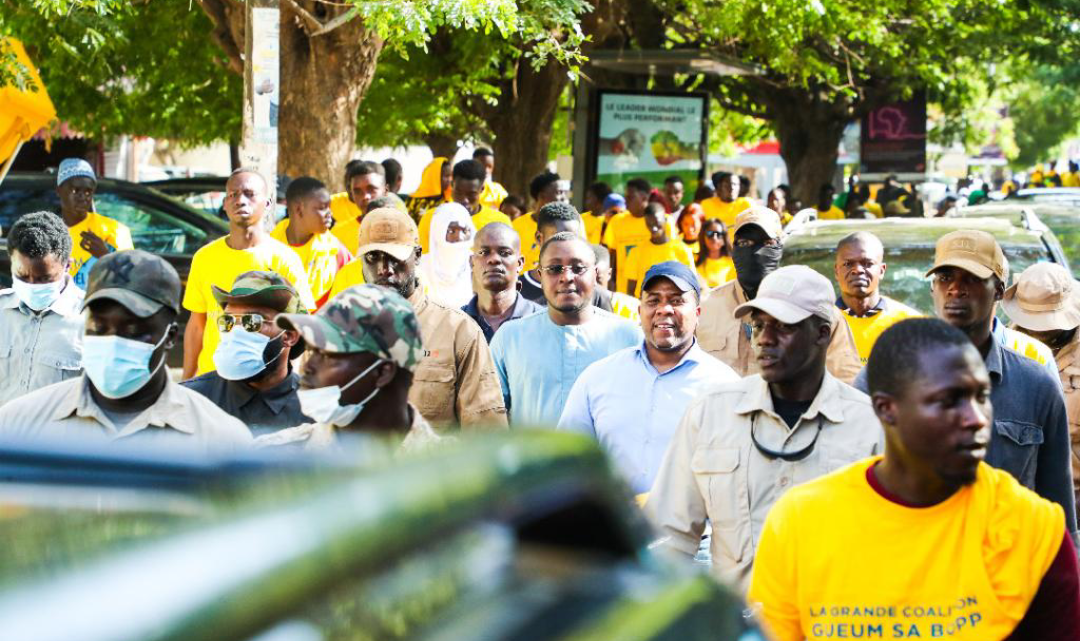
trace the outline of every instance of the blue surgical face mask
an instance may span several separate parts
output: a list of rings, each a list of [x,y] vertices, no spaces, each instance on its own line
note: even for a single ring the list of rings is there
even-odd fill
[[[283,349],[268,362],[263,358],[268,344],[282,336],[284,332],[272,339],[259,332],[250,332],[235,326],[232,331],[223,334],[214,354],[213,358],[218,375],[225,380],[240,381],[249,379],[261,373],[281,356]]]
[[[298,390],[297,394],[302,413],[319,423],[342,427],[351,424],[362,411],[367,403],[377,394],[380,388],[375,389],[365,398],[356,404],[344,405],[340,404],[341,393],[372,371],[383,361],[379,359],[344,386],[330,386],[318,388]]]
[[[35,311],[41,311],[49,308],[59,297],[66,283],[66,277],[55,282],[39,284],[31,284],[13,276],[13,282],[12,286],[17,296],[22,302]]]
[[[164,353],[154,370],[150,370],[150,360],[154,351],[164,343],[169,334],[168,328],[161,340],[153,345],[144,342],[116,336],[85,336],[83,342],[83,368],[97,391],[107,398],[118,399],[130,396],[143,388],[164,364],[166,359]]]

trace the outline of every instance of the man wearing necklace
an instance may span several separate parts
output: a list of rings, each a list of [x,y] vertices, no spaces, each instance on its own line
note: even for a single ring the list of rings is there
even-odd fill
[[[714,386],[689,405],[665,456],[645,507],[646,512],[664,536],[661,542],[691,557],[697,552],[707,519],[712,525],[711,552],[714,575],[746,592],[758,538],[767,513],[779,497],[791,488],[883,450],[883,432],[867,396],[832,376],[826,369],[826,353],[832,336],[834,291],[826,278],[806,266],[787,266],[770,273],[762,281],[754,299],[734,309],[735,318],[750,317],[752,347],[760,372],[734,382]]]

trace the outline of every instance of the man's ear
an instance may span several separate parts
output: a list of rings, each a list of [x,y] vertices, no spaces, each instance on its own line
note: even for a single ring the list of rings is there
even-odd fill
[[[1003,300],[1004,295],[1006,287],[1004,282],[1000,279],[995,279],[995,293],[994,300],[999,301]]]
[[[290,348],[296,345],[300,339],[300,333],[295,330],[284,330],[282,337],[282,341],[285,347]]]
[[[381,388],[388,386],[395,378],[399,369],[397,364],[391,361],[383,361],[376,369],[377,375],[375,381],[376,387]]]
[[[872,394],[871,399],[873,410],[883,425],[888,425],[892,426],[896,425],[897,407],[897,400],[891,395],[880,391]]]
[[[826,346],[831,342],[832,336],[834,330],[833,323],[827,320],[821,319],[818,324],[818,335],[815,341],[816,345]]]
[[[175,346],[177,337],[179,334],[179,327],[178,323],[174,321],[168,328],[166,332],[166,338],[164,344],[166,351],[170,350]]]

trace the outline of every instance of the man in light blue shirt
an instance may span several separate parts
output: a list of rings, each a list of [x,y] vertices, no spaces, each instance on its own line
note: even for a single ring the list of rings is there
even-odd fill
[[[491,343],[491,351],[500,380],[512,427],[553,427],[559,419],[571,388],[582,371],[591,364],[619,350],[642,342],[642,332],[637,325],[593,306],[592,299],[596,281],[595,257],[591,247],[580,235],[570,232],[552,235],[542,246],[539,259],[541,282],[548,307],[546,311],[513,321],[500,328]]]
[[[689,403],[704,388],[714,384],[737,381],[739,377],[730,367],[706,353],[698,346],[694,337],[700,312],[700,286],[694,272],[679,262],[670,261],[656,264],[648,270],[643,281],[640,312],[644,341],[615,353],[589,366],[574,384],[558,424],[558,429],[583,433],[596,438],[610,455],[635,494],[649,492],[670,441]]]

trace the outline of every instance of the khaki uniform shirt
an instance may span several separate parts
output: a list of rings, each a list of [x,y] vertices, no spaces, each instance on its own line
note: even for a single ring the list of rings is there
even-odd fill
[[[463,311],[434,302],[418,290],[410,299],[419,321],[424,355],[414,372],[409,401],[437,431],[457,430],[459,425],[466,429],[507,429],[507,418],[501,386],[487,342],[479,326]]]
[[[1080,506],[1080,331],[1078,331],[1073,340],[1059,351],[1055,356],[1066,404],[1066,408],[1071,446],[1071,462],[1073,474],[1073,484],[1078,506]]]
[[[54,442],[123,442],[149,447],[171,447],[186,448],[197,453],[225,453],[247,447],[253,442],[250,430],[241,422],[227,414],[206,398],[170,380],[155,403],[132,418],[127,425],[117,428],[108,415],[96,405],[90,392],[88,378],[81,376],[30,393],[10,402],[0,409],[0,437],[22,440],[44,440]]]
[[[337,429],[332,425],[317,423],[309,423],[260,436],[255,440],[256,447],[291,445],[298,446],[305,450],[319,451],[333,448],[338,445]],[[410,412],[412,416],[412,423],[401,444],[400,451],[405,452],[424,451],[433,446],[453,439],[453,437],[440,437],[415,407],[410,404]]]
[[[817,478],[868,456],[883,452],[884,433],[867,396],[826,373],[817,396],[792,430],[774,411],[768,384],[758,375],[712,387],[690,404],[670,444],[644,510],[663,536],[662,543],[693,557],[698,549],[707,518],[711,521],[711,549],[713,572],[722,581],[747,592],[754,554],[767,513],[781,495],[795,485]],[[751,428],[759,444],[775,451],[796,452],[808,447],[817,434],[817,442],[807,457],[799,461],[770,460],[758,451],[751,439]]]
[[[736,279],[712,290],[702,303],[700,319],[696,334],[699,343],[706,352],[728,365],[740,376],[758,373],[759,368],[755,359],[747,330],[749,324],[734,317],[735,308],[749,300]],[[850,327],[843,321],[839,310],[833,309],[833,335],[827,351],[826,366],[832,375],[849,384],[854,380],[862,366]]]
[[[84,295],[83,290],[76,286],[69,276],[65,276],[68,282],[58,298],[50,307],[40,312],[34,312],[21,301],[12,289],[0,290],[0,405],[34,390],[78,376],[81,370],[81,361],[84,320],[80,310]]]

